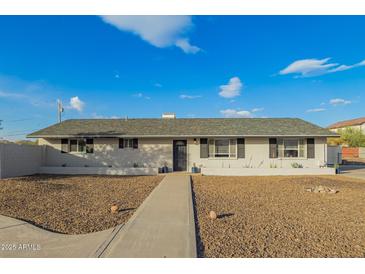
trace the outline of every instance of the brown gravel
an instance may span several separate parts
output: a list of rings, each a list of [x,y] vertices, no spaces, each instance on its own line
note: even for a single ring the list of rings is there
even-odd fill
[[[197,219],[198,253],[200,257],[365,257],[365,180],[361,180],[331,176],[233,177],[202,176],[193,178],[194,201]],[[306,188],[318,186],[319,185],[330,187],[340,191],[336,194],[305,192]],[[208,213],[212,210],[218,214],[217,220],[211,220]]]
[[[50,176],[42,175],[0,180],[0,214],[25,220],[46,229],[57,232],[69,234],[81,234],[104,230],[126,222],[137,208],[163,178],[162,176],[134,176],[129,177],[121,176]],[[114,214],[109,211],[114,202],[120,207],[119,213]]]

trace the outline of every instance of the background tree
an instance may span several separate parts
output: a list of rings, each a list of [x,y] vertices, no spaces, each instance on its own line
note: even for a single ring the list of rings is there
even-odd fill
[[[347,129],[342,130],[339,132],[341,136],[340,141],[343,144],[345,144],[349,146],[350,147],[365,147],[365,134],[359,129],[349,128],[345,128]]]

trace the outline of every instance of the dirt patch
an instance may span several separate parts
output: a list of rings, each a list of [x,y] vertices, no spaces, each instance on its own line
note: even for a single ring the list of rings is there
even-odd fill
[[[193,178],[194,201],[197,219],[196,225],[198,234],[198,253],[200,257],[365,257],[365,181],[348,178],[331,176],[237,177],[202,176]],[[304,191],[319,185],[339,190],[337,194],[315,193]],[[212,209],[218,216],[216,220],[209,219],[209,213]]]
[[[104,230],[126,222],[138,207],[163,178],[162,176],[133,176],[129,177],[121,176],[29,176],[17,178],[0,180],[0,214],[7,216],[25,220],[46,229],[57,232],[69,234],[81,234]],[[120,208],[118,213],[112,214],[109,210],[114,203]]]

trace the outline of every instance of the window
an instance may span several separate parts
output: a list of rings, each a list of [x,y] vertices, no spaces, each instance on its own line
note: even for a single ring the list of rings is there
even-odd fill
[[[125,148],[129,148],[138,149],[138,139],[136,138],[120,138],[119,141],[119,148],[121,149]]]
[[[293,157],[297,158],[298,156],[298,139],[284,139],[284,157]]]
[[[77,140],[70,140],[70,150],[68,151],[73,152],[78,152]]]
[[[237,150],[237,140],[235,139],[209,139],[209,158],[235,158],[237,154],[236,152]]]
[[[305,146],[304,139],[292,138],[290,139],[278,139],[278,153],[280,158],[304,158],[305,156]]]
[[[85,153],[92,153],[94,152],[93,143],[93,139],[89,138],[87,139],[71,139],[69,142],[69,150],[70,152]]]
[[[86,139],[86,153],[94,153],[94,144],[93,139],[89,138],[90,139]]]

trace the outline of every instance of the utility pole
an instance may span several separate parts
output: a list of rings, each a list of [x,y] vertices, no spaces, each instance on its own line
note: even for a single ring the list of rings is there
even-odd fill
[[[1,127],[3,120],[0,120],[0,130],[4,129]],[[0,140],[2,140],[4,138],[0,136]]]
[[[57,108],[58,122],[61,123],[62,119],[62,112],[64,112],[64,107],[63,109],[62,101],[58,99],[57,102]]]

